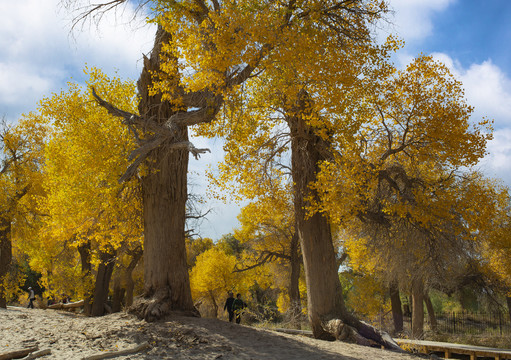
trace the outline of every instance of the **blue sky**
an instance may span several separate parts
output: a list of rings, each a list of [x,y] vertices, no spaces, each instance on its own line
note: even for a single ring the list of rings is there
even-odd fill
[[[142,18],[131,21],[136,10],[130,5],[113,13],[106,14],[100,25],[83,26],[71,32],[71,21],[73,14],[59,6],[62,0],[0,0],[0,116],[14,122],[21,114],[35,109],[39,99],[65,88],[67,81],[84,81],[82,70],[85,64],[98,67],[110,75],[116,72],[123,77],[137,80],[141,67],[142,54],[150,51],[153,41],[154,28],[145,25]],[[396,56],[397,66],[404,66],[419,53],[431,54],[445,62],[464,85],[468,102],[475,107],[474,121],[484,116],[495,120],[495,138],[488,147],[490,153],[478,167],[489,176],[502,178],[506,185],[511,185],[511,23],[511,0],[389,0],[394,13],[389,24],[382,29],[382,33],[392,32],[405,40],[405,46]],[[214,211],[200,229],[202,235],[217,239],[237,225],[236,218],[239,208],[234,204],[223,204],[216,201],[209,201]],[[213,148],[212,154],[206,154],[198,161],[192,159],[190,165],[197,192],[206,185],[202,173],[207,165],[214,165],[222,156],[219,142],[197,139],[196,146]]]

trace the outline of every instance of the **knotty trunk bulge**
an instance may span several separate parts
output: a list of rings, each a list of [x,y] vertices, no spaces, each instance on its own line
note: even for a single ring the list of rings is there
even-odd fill
[[[310,98],[306,91],[301,91],[295,104],[288,109],[286,119],[291,133],[292,155],[292,174],[294,185],[296,226],[303,254],[304,266],[307,286],[308,308],[309,317],[314,337],[327,340],[334,340],[335,336],[328,324],[330,320],[340,319],[344,323],[356,329],[361,336],[374,341],[390,349],[402,351],[399,347],[387,334],[381,333],[373,327],[357,319],[346,308],[343,297],[338,271],[338,267],[332,240],[331,227],[325,214],[317,212],[311,216],[306,213],[310,204],[308,198],[312,197],[318,200],[318,195],[310,186],[316,179],[320,162],[326,159],[326,152],[329,148],[329,144],[316,135],[315,130],[306,123],[311,110]]]
[[[197,313],[193,304],[186,261],[185,234],[185,219],[187,195],[187,178],[189,149],[171,148],[167,149],[165,143],[151,151],[146,162],[148,167],[147,172],[142,178],[144,221],[144,299],[135,303],[134,310],[138,315],[150,321],[161,317],[175,309]],[[151,119],[158,124],[163,124],[176,112],[168,102],[162,100],[160,95],[149,95],[149,89],[152,84],[152,74],[160,69],[160,58],[162,44],[170,39],[170,35],[159,26],[156,34],[155,45],[149,59],[145,58],[143,71],[138,82],[138,87],[140,99],[139,112],[142,117]],[[188,133],[186,125],[175,129],[176,141],[188,141]]]

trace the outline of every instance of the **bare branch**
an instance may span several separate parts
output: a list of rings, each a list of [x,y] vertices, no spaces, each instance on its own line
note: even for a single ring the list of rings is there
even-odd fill
[[[108,111],[108,113],[114,116],[124,118],[126,124],[135,124],[138,120],[138,122],[142,122],[142,118],[138,115],[122,110],[116,107],[108,102],[104,100],[96,93],[95,88],[91,86],[92,95],[100,105]]]

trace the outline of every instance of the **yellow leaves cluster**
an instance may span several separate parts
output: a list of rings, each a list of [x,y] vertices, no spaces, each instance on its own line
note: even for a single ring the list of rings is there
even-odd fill
[[[77,241],[83,236],[100,242],[105,241],[117,247],[127,238],[140,235],[140,222],[137,218],[140,210],[140,204],[136,197],[136,184],[132,183],[125,187],[117,183],[118,179],[128,166],[127,156],[135,146],[127,128],[98,105],[94,101],[88,90],[84,91],[76,84],[69,84],[69,90],[45,99],[41,103],[40,112],[53,126],[53,132],[46,149],[45,185],[48,193],[46,210],[50,215],[54,237],[69,237],[76,235]],[[89,76],[88,85],[116,100],[119,107],[134,112],[136,107],[135,87],[132,82],[123,83],[119,78],[109,79],[97,69],[85,69]],[[128,199],[134,200],[129,204]]]
[[[34,231],[27,239],[23,249],[30,254],[32,268],[41,272],[48,290],[55,292],[66,288],[84,293],[87,289],[78,289],[81,285],[88,286],[83,276],[76,248],[91,242],[91,263],[96,267],[98,262],[98,252],[108,249],[116,249],[140,243],[142,238],[141,203],[139,186],[136,180],[120,186],[118,180],[128,166],[128,155],[135,147],[134,141],[127,128],[97,104],[89,90],[76,83],[69,83],[67,89],[42,100],[37,113],[30,115],[34,120],[48,128],[49,133],[40,146],[42,160],[40,162],[40,191],[33,208],[46,216],[39,219]],[[88,76],[87,86],[94,86],[97,91],[107,95],[107,100],[128,111],[136,112],[137,101],[134,82],[109,77],[96,68],[85,68],[85,72]]]
[[[228,255],[220,249],[212,248],[197,256],[195,267],[192,270],[190,279],[193,299],[197,299],[210,296],[210,293],[214,293],[217,298],[224,295],[230,290],[238,289],[240,276],[233,272],[236,264],[236,257],[232,255]]]

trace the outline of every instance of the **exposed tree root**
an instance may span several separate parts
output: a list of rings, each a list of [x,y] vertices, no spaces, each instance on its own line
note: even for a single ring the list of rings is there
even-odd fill
[[[129,313],[136,315],[138,318],[146,320],[148,322],[154,322],[172,314],[177,314],[187,316],[201,317],[200,316],[199,312],[195,309],[187,311],[178,309],[173,305],[171,297],[171,292],[170,288],[167,287],[158,289],[152,296],[147,296],[137,297],[134,301],[133,306],[130,306]]]
[[[329,335],[335,339],[367,346],[382,346],[386,349],[401,352],[403,351],[398,344],[394,341],[390,335],[383,331],[377,329],[371,325],[361,321],[357,321],[357,325],[358,329],[345,323],[337,318],[324,323],[324,329]]]

